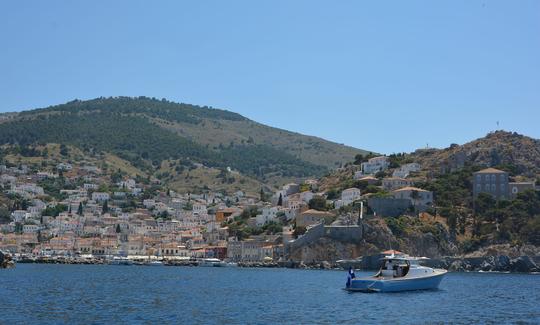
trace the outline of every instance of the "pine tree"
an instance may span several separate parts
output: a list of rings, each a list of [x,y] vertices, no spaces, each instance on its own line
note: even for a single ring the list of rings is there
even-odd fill
[[[284,205],[283,204],[283,198],[281,192],[280,194],[277,205],[280,206]]]
[[[120,233],[121,231],[120,225],[118,224],[117,223],[116,229],[116,233]]]
[[[84,215],[83,214],[83,207],[82,202],[80,202],[78,207],[77,214],[80,216]]]

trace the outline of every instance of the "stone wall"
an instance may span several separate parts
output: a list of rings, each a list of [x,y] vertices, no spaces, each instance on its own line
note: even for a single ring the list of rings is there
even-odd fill
[[[362,240],[363,236],[362,225],[342,226],[326,226],[322,224],[318,224],[308,229],[305,234],[301,236],[297,239],[286,244],[285,247],[285,255],[286,259],[296,259],[302,256],[311,255],[304,251],[322,240],[331,241],[345,245],[358,245]]]
[[[378,216],[391,217],[397,217],[403,214],[411,205],[410,200],[406,199],[384,198],[368,198],[368,205]]]

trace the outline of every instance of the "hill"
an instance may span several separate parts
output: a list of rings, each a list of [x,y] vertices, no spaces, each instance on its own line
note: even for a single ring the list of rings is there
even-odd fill
[[[437,174],[456,170],[461,168],[466,165],[471,165],[485,167],[494,167],[507,170],[514,176],[520,175],[532,178],[540,173],[540,140],[531,138],[514,132],[500,131],[496,131],[488,134],[484,137],[462,145],[453,144],[449,147],[444,149],[420,149],[411,154],[410,158],[422,165],[423,169]]]
[[[148,98],[115,97],[111,98],[101,98],[85,101],[76,100],[65,104],[16,113],[3,114],[0,119],[0,143],[12,146],[29,147],[54,143],[71,146],[80,150],[86,155],[112,154],[127,162],[140,171],[151,174],[161,168],[163,162],[174,161],[187,165],[198,163],[217,170],[229,167],[251,178],[266,182],[322,175],[330,169],[350,160],[363,151],[317,138],[270,127],[252,121],[238,114],[224,110]]]
[[[487,194],[481,194],[473,201],[472,184],[472,176],[474,172],[487,167],[493,167],[508,171],[510,176],[510,181],[540,181],[540,141],[520,134],[502,131],[495,131],[481,138],[462,145],[455,144],[445,149],[422,149],[409,154],[394,154],[389,156],[389,169],[376,174],[379,185],[382,178],[391,176],[394,170],[404,164],[415,162],[421,165],[420,172],[411,172],[408,178],[417,187],[433,192],[434,202],[428,212],[449,230],[449,246],[455,246],[460,254],[468,254],[482,248],[500,245],[540,245],[540,191],[529,190],[509,199],[497,201]],[[357,187],[365,194],[387,195],[388,193],[379,186],[369,185],[363,181],[354,180],[353,176],[360,168],[359,163],[366,158],[359,157],[355,162],[346,165],[320,180],[320,189],[327,193],[328,198],[338,198],[343,190],[350,187]],[[399,218],[386,218],[385,222],[394,235],[401,238],[412,232],[422,233],[422,229],[429,231],[429,227],[423,227],[419,230],[412,231],[415,226],[410,220],[415,220],[403,216]]]

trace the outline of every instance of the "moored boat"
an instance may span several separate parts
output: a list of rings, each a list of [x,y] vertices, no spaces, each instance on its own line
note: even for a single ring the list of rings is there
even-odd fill
[[[198,265],[200,266],[207,267],[226,267],[227,265],[227,263],[216,258],[205,258],[200,261]]]
[[[441,269],[435,269],[420,265],[420,261],[428,259],[424,257],[412,257],[399,252],[392,252],[392,254],[385,256],[381,259],[382,263],[381,269],[374,275],[369,277],[357,278],[351,268],[349,271],[349,275],[345,289],[349,291],[374,292],[392,292],[437,289],[442,279],[448,271]]]
[[[150,261],[149,261],[144,264],[144,265],[149,266],[162,266],[165,264],[162,261],[154,260]]]
[[[114,265],[133,265],[133,261],[127,258],[128,257],[118,256],[114,256],[110,261],[109,259],[109,264]]]

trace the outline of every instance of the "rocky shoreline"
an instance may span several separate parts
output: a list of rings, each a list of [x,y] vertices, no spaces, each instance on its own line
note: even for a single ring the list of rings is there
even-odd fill
[[[521,256],[513,258],[505,255],[497,255],[495,256],[471,257],[445,257],[426,260],[423,264],[430,267],[446,269],[451,272],[491,272],[514,273],[540,273],[540,256]],[[238,263],[238,267],[251,268],[283,268],[306,269],[321,269],[328,270],[335,269],[340,270],[352,267],[360,270],[369,271],[378,269],[381,255],[372,255],[354,260],[340,261],[333,263],[326,261],[320,261],[308,263],[293,261],[277,262],[262,262]],[[17,261],[17,263],[58,264],[99,265],[104,265],[109,263],[102,259],[49,258],[27,258]],[[164,261],[164,266],[197,266],[197,263],[192,261]]]
[[[434,259],[427,262],[426,265],[439,268],[443,268],[452,271],[465,272],[469,271],[492,272],[530,273],[535,273],[540,272],[540,256],[521,256],[513,258],[505,255],[498,255],[494,256],[474,257],[457,258],[455,257],[447,257],[439,259]]]

